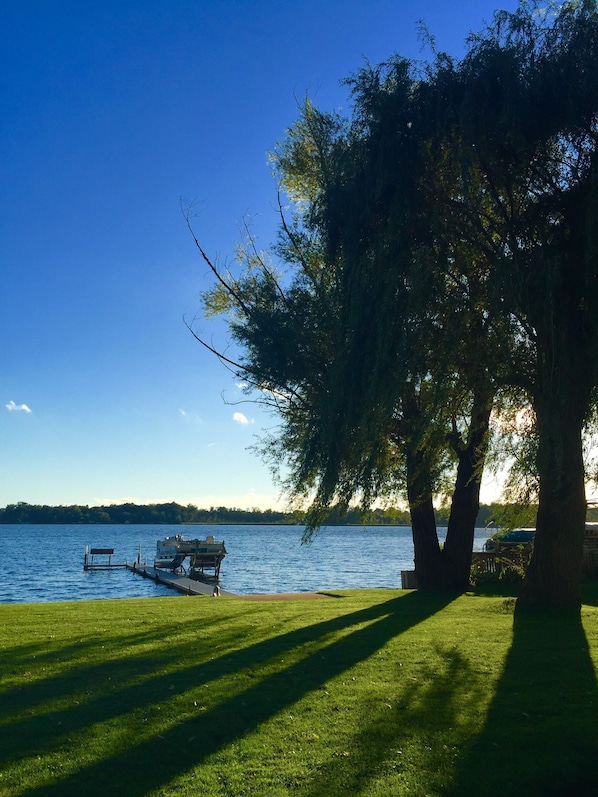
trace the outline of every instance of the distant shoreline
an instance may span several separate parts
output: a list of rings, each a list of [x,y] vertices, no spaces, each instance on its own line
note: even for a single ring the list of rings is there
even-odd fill
[[[73,505],[63,506],[33,505],[23,502],[0,507],[0,525],[167,525],[174,526],[206,525],[303,526],[305,521],[305,513],[255,509],[247,510],[237,508],[217,507],[202,509],[192,505],[183,506],[177,503],[138,505],[132,503],[104,506]],[[411,526],[409,510],[392,508],[365,510],[351,508],[345,512],[332,508],[322,527],[343,526]],[[504,508],[501,504],[480,505],[476,527],[483,528],[497,525],[494,519]],[[442,528],[448,524],[448,508],[436,512],[436,524]],[[535,513],[534,507],[530,507],[530,512]]]
[[[73,522],[53,521],[45,522],[37,521],[15,522],[0,521],[0,526],[5,525],[18,525],[22,526],[43,525],[78,525],[82,526],[93,525],[115,526],[128,525],[155,525],[190,527],[191,526],[237,526],[241,525],[246,526],[255,526],[259,527],[278,526],[300,527],[306,524],[299,522],[232,522],[228,521],[212,522],[192,522],[182,523],[148,522],[129,523],[109,522],[98,523],[88,522]],[[341,526],[355,527],[357,528],[365,526],[386,527],[400,526],[401,527],[410,527],[412,523],[393,523],[369,522],[362,522],[364,523],[348,522],[322,523],[321,528]]]

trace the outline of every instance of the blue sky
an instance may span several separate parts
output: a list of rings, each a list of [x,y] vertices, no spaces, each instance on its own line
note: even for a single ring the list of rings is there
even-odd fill
[[[50,504],[149,503],[173,500],[185,504],[254,507],[283,506],[267,466],[248,449],[262,429],[275,427],[275,420],[244,399],[229,372],[194,340],[182,320],[192,321],[200,310],[199,294],[212,283],[185,226],[179,203],[194,204],[194,229],[207,253],[230,260],[243,218],[249,216],[260,247],[274,240],[276,189],[266,156],[297,116],[297,105],[307,94],[325,110],[347,108],[347,93],[340,80],[358,70],[366,58],[377,64],[394,52],[422,58],[417,21],[423,18],[441,50],[460,55],[467,32],[479,29],[497,7],[515,9],[516,1],[458,0],[449,3],[432,0],[255,1],[153,0],[3,0],[0,4],[0,506],[21,501]],[[223,326],[198,320],[194,326],[202,335],[222,342]]]

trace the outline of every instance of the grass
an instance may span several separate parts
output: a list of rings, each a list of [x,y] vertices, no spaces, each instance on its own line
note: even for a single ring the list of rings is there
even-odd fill
[[[0,606],[0,796],[151,795],[354,797],[424,796],[595,795],[598,791],[598,686],[598,589],[593,584],[580,613],[520,616],[510,595],[470,594],[457,597],[384,590],[349,591],[338,599],[258,603],[224,598],[168,598]]]

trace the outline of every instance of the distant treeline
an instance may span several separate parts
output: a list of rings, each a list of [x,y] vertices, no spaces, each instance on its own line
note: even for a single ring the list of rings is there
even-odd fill
[[[183,506],[176,503],[141,505],[129,503],[119,505],[99,506],[76,505],[62,506],[31,505],[26,503],[17,503],[0,510],[0,524],[166,524],[171,525],[197,523],[228,523],[232,524],[253,523],[273,524],[299,522],[291,514],[270,510],[251,510],[231,509],[223,507],[204,509],[200,509],[192,505]]]
[[[176,503],[138,505],[130,503],[106,506],[82,506],[78,505],[62,506],[31,505],[23,502],[9,505],[0,510],[0,524],[242,524],[287,524],[302,525],[304,515],[300,512],[284,512],[272,510],[244,509],[221,507],[202,509],[192,505],[183,506]],[[376,509],[365,512],[356,508],[344,513],[332,509],[324,525],[411,525],[408,511],[394,508]],[[482,528],[487,526],[504,525],[509,515],[509,508],[499,504],[481,505],[476,525]],[[514,525],[525,526],[534,524],[535,507],[530,507],[524,515],[520,515]],[[436,512],[438,526],[445,526],[448,522],[448,510]]]

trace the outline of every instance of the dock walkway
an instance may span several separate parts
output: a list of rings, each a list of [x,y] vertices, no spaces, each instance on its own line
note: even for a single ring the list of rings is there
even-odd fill
[[[125,565],[128,570],[145,578],[149,578],[168,587],[176,590],[182,594],[189,595],[212,595],[216,582],[212,583],[208,583],[189,578],[185,576],[161,568],[157,568],[144,564],[133,563]],[[226,596],[234,596],[234,593],[221,589],[219,595]]]

